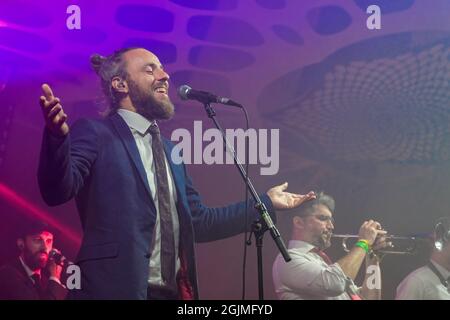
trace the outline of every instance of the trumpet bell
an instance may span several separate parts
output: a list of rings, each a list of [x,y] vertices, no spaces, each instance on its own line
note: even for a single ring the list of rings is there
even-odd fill
[[[441,218],[436,224],[435,226],[434,235],[434,246],[436,250],[441,251],[442,251],[443,247],[450,241],[450,225],[449,220],[445,218]]]

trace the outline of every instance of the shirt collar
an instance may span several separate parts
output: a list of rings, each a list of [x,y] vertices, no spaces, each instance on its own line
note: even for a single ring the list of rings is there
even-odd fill
[[[142,136],[146,134],[148,129],[151,125],[155,123],[155,120],[151,121],[150,121],[144,117],[140,114],[139,113],[123,109],[118,109],[117,112],[124,120],[130,128],[132,128],[139,132]]]
[[[289,249],[295,249],[303,253],[306,253],[310,251],[316,247],[310,243],[304,241],[298,240],[290,240],[289,243]]]
[[[435,261],[431,259],[430,260],[437,269],[439,272],[444,278],[444,279],[448,279],[450,276],[450,271],[445,268],[439,264]]]
[[[26,272],[29,277],[30,277],[34,274],[39,274],[40,276],[40,270],[38,270],[35,272],[31,270],[28,266],[23,260],[21,256],[19,256],[19,259]]]

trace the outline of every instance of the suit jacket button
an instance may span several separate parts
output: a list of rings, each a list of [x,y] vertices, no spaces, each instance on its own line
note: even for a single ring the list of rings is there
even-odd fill
[[[148,253],[145,255],[145,258],[150,259],[151,255],[152,254]]]

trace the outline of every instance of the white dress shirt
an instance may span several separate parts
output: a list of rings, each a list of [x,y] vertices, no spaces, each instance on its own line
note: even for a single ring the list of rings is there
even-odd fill
[[[152,136],[147,130],[153,123],[138,113],[122,109],[118,109],[118,114],[122,117],[129,127],[132,133],[138,149],[146,174],[148,183],[151,191],[151,195],[157,212],[157,217],[154,232],[154,238],[152,252],[149,264],[149,275],[148,284],[159,286],[164,286],[161,275],[161,258],[160,260],[161,246],[160,217],[158,205],[158,200],[156,196],[157,183],[152,150]],[[176,274],[180,268],[180,262],[178,257],[179,243],[179,220],[176,206],[177,194],[169,164],[166,157],[166,166],[170,196],[170,208],[172,215],[172,219],[174,231],[174,239],[176,259]]]
[[[286,262],[280,253],[273,264],[273,278],[275,291],[279,299],[284,300],[349,300],[350,298],[347,293],[351,285],[352,291],[358,290],[351,279],[345,275],[339,264],[336,263],[329,265],[316,253],[310,251],[315,248],[312,244],[302,241],[292,239],[289,243],[289,248],[288,252],[293,260]]]
[[[450,300],[450,288],[445,287],[441,282],[437,275],[427,266],[424,266],[410,273],[399,285],[397,288],[397,292],[396,299],[401,300]],[[445,279],[449,279],[450,275],[450,271],[446,269],[434,261],[430,260]]]

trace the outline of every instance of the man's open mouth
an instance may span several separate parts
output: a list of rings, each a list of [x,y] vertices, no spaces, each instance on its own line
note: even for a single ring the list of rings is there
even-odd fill
[[[168,91],[166,87],[162,86],[160,87],[155,88],[155,90],[154,91],[158,93],[167,95],[167,94]]]

